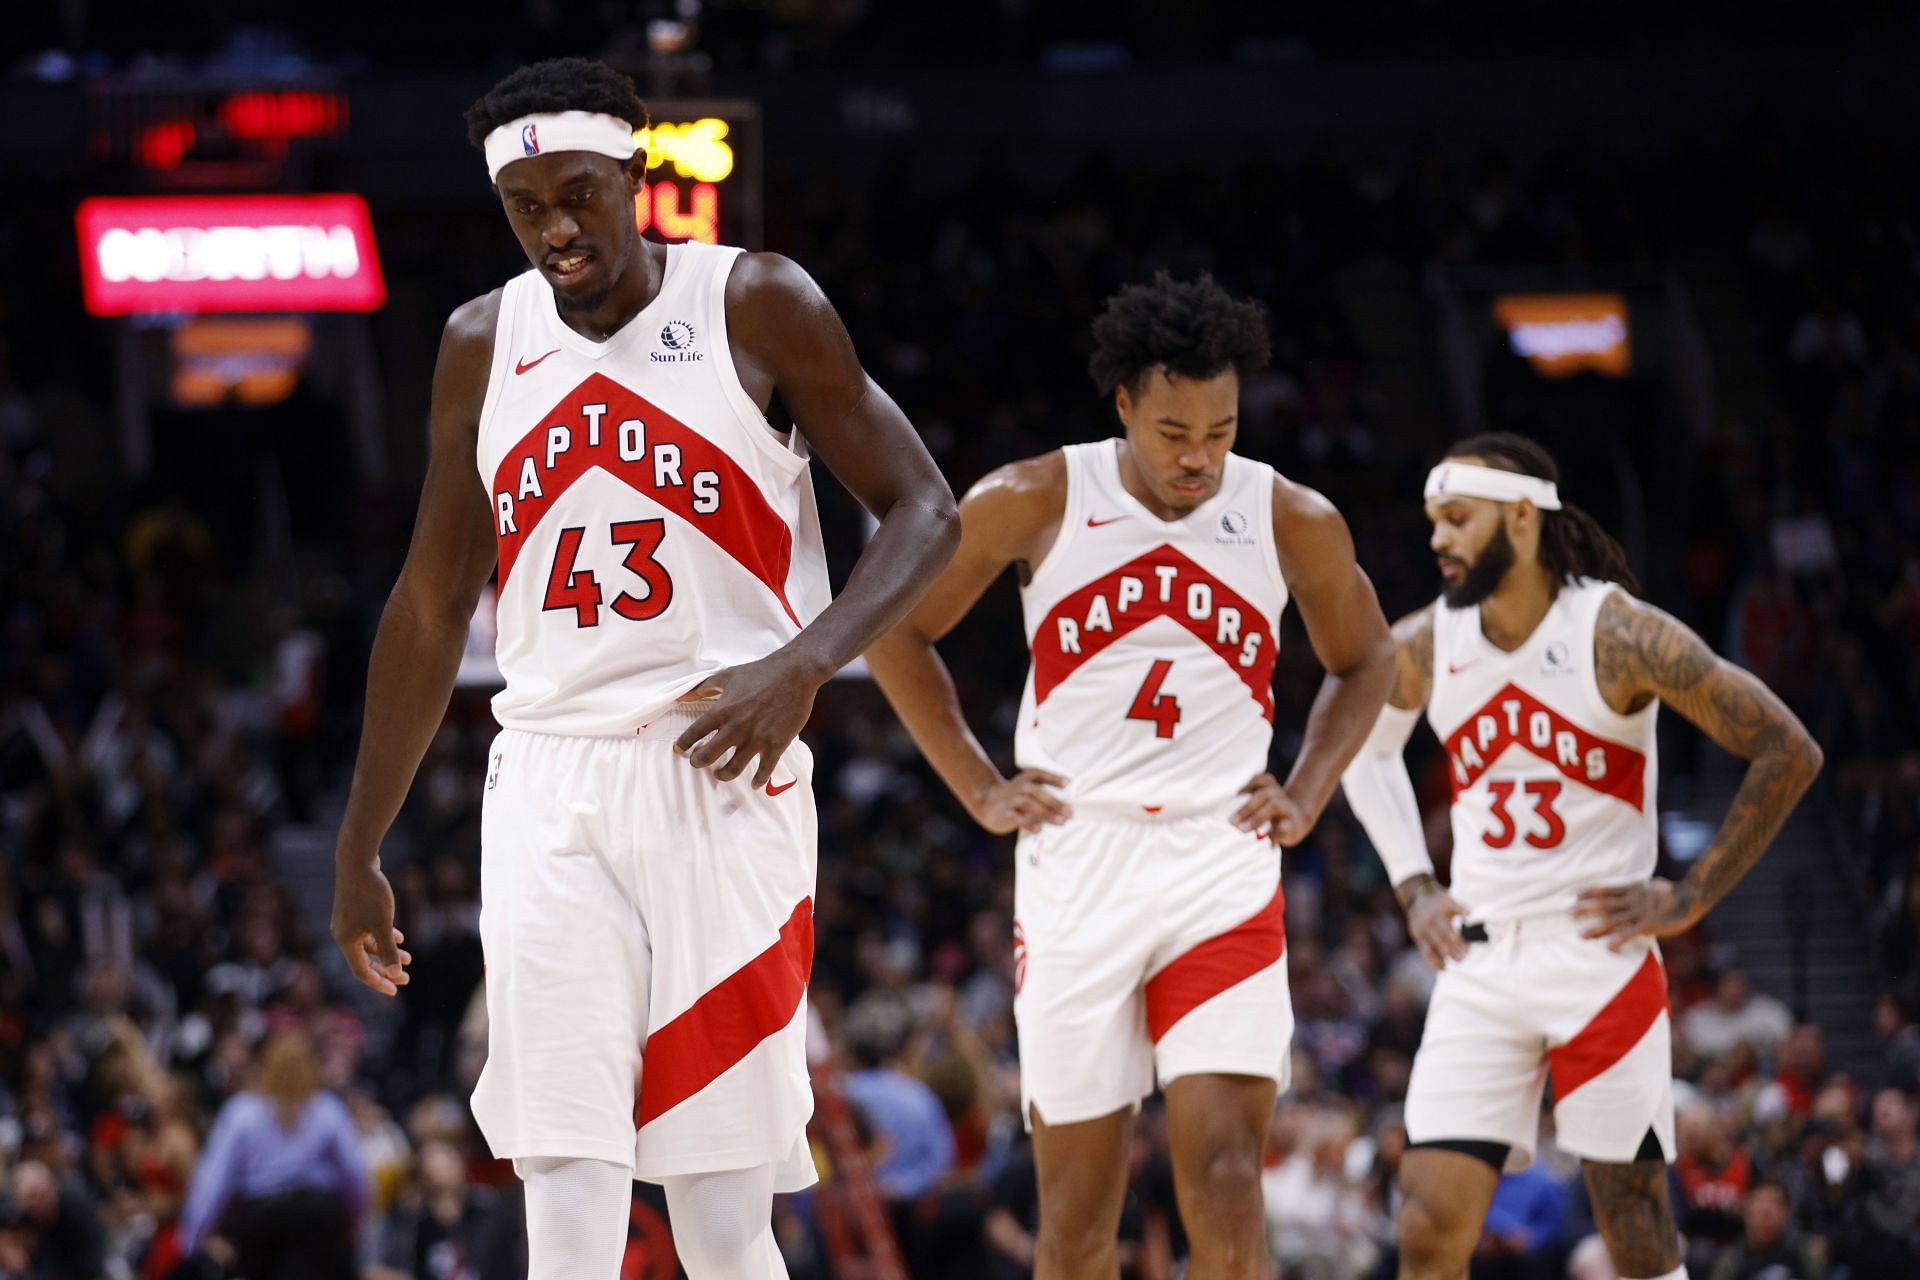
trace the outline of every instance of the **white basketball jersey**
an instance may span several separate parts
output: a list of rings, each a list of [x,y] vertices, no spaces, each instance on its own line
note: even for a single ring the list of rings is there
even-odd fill
[[[1456,609],[1437,601],[1433,616],[1433,681],[1427,716],[1449,758],[1453,844],[1451,892],[1476,922],[1570,910],[1580,889],[1645,881],[1656,865],[1656,702],[1629,716],[1614,711],[1601,696],[1594,669],[1594,623],[1614,584],[1585,579],[1563,587],[1545,617],[1519,649],[1503,652],[1484,638],[1478,606]]]
[[[1078,808],[1105,808],[1129,814],[1212,812],[1229,805],[1244,783],[1267,768],[1273,710],[1272,681],[1280,616],[1287,601],[1272,534],[1274,472],[1266,465],[1229,454],[1220,491],[1181,520],[1161,520],[1126,491],[1120,479],[1116,438],[1066,448],[1067,498],[1059,534],[1021,591],[1031,661],[1016,737],[1018,765],[1052,771],[1070,780],[1064,797]]]
[[[800,435],[783,444],[739,382],[728,344],[724,290],[739,249],[692,244],[670,246],[658,296],[611,338],[597,343],[566,327],[557,314],[553,292],[537,271],[527,271],[504,287],[477,446],[478,468],[491,496],[498,549],[498,664],[507,684],[492,702],[503,727],[573,735],[631,735],[651,715],[718,669],[764,657],[787,642],[827,604],[829,592],[814,499]]]

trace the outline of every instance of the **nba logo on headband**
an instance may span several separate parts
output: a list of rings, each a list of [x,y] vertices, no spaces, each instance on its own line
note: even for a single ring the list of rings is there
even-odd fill
[[[523,158],[536,157],[552,152],[587,151],[625,162],[636,153],[633,125],[622,118],[602,113],[571,111],[525,115],[504,123],[489,132],[483,146],[490,180],[497,181],[502,168]]]

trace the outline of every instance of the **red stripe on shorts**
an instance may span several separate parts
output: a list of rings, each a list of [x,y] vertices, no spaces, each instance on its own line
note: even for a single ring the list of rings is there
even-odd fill
[[[1548,1051],[1556,1102],[1564,1100],[1581,1086],[1609,1069],[1637,1045],[1660,1014],[1668,1009],[1667,987],[1663,969],[1656,955],[1650,952],[1637,972],[1593,1019],[1565,1044]]]
[[[700,1091],[792,1020],[807,987],[813,955],[813,920],[811,897],[801,899],[773,944],[701,996],[689,1008],[647,1038],[635,1115],[636,1126],[643,1126]]]
[[[1271,900],[1259,913],[1228,931],[1197,944],[1165,966],[1147,982],[1145,992],[1150,1035],[1155,1044],[1190,1011],[1278,961],[1285,953],[1284,890],[1278,885]]]

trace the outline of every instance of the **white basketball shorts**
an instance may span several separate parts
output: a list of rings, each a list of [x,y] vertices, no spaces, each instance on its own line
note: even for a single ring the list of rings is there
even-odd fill
[[[1616,953],[1599,941],[1580,938],[1581,924],[1565,913],[1485,924],[1489,940],[1470,944],[1468,956],[1439,973],[1412,1071],[1405,1115],[1409,1142],[1468,1140],[1509,1145],[1509,1172],[1526,1167],[1535,1149],[1544,1085],[1552,1079],[1557,1144],[1574,1155],[1602,1162],[1631,1162],[1651,1129],[1668,1161],[1675,1154],[1670,1031],[1666,978],[1656,943],[1638,938]]]
[[[1235,829],[1224,817],[1106,818],[1077,815],[1065,824],[1019,837],[1016,854],[1016,1014],[1024,1111],[1054,1125],[1084,1121],[1134,1106],[1161,1084],[1185,1075],[1212,1073],[1263,1076],[1286,1088],[1293,1021],[1287,979],[1279,850],[1264,837]]]
[[[631,738],[554,736],[510,730],[498,734],[489,760],[483,806],[481,932],[485,955],[489,1050],[471,1105],[496,1158],[587,1157],[628,1165],[641,1181],[776,1163],[778,1191],[797,1190],[816,1181],[805,1129],[813,1105],[804,1050],[817,839],[809,750],[796,740],[764,789],[751,787],[751,772],[727,783],[675,756],[671,745],[698,712],[675,708]]]

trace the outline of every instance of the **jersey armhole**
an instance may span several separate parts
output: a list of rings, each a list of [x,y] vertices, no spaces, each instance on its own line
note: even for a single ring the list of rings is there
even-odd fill
[[[1085,506],[1084,491],[1086,484],[1086,461],[1078,452],[1086,446],[1065,446],[1060,450],[1066,471],[1065,493],[1059,527],[1046,551],[1030,564],[1026,581],[1022,585],[1023,590],[1034,589],[1050,566],[1057,564],[1073,539],[1075,527]]]
[[[1292,594],[1280,561],[1279,533],[1275,526],[1275,496],[1281,474],[1272,465],[1250,459],[1242,459],[1250,464],[1254,472],[1255,487],[1268,536],[1269,554],[1265,558],[1268,575],[1278,594],[1280,606],[1276,613],[1276,629],[1280,624],[1288,605],[1292,603]],[[1277,645],[1280,638],[1277,629],[1273,638]]]
[[[1422,710],[1433,733],[1444,743],[1447,730],[1439,724],[1433,711],[1441,700],[1443,679],[1452,679],[1448,673],[1449,655],[1443,641],[1447,628],[1445,624],[1448,612],[1443,599],[1438,598],[1432,603],[1428,631],[1431,646],[1429,688],[1425,706]]]
[[[808,457],[803,434],[796,423],[786,444],[775,438],[774,430],[742,384],[732,354],[727,320],[726,291],[732,273],[746,252],[738,247],[710,248],[702,245],[698,251],[729,254],[728,260],[716,265],[710,276],[706,306],[714,332],[713,350],[716,378],[741,427],[754,446],[789,481],[807,469]]]
[[[503,393],[526,280],[530,272],[509,280],[502,290],[492,338],[488,379],[476,425],[475,462],[484,482],[491,487],[492,471],[489,465],[490,425],[498,402]]]

